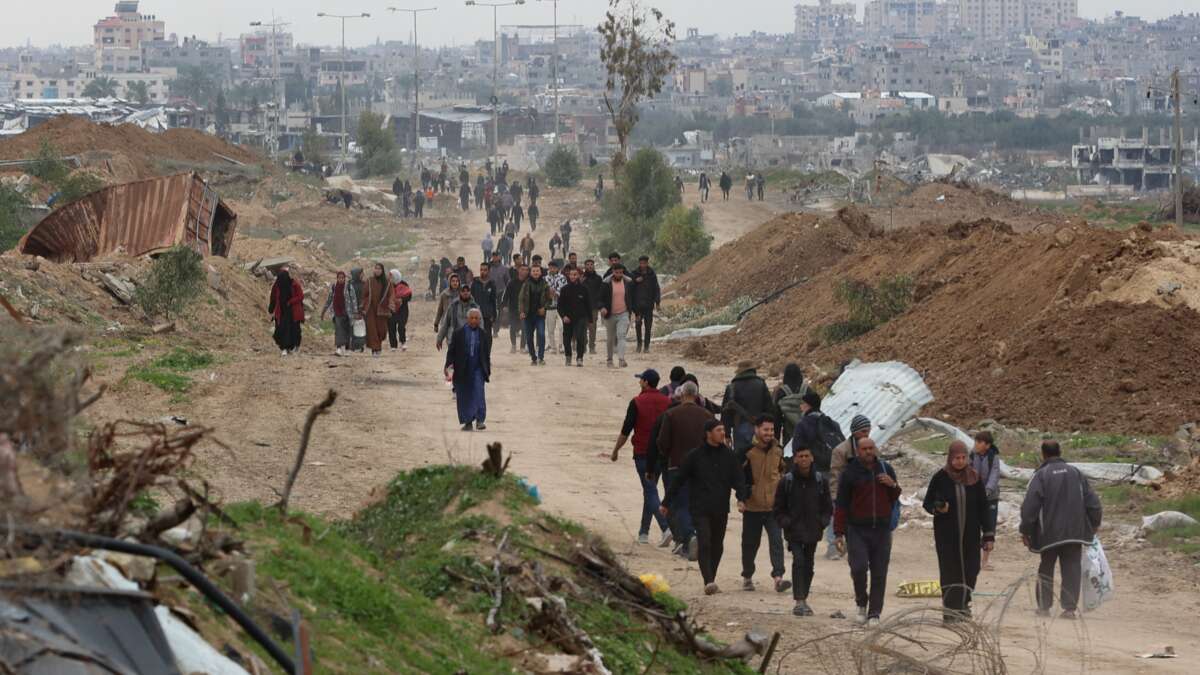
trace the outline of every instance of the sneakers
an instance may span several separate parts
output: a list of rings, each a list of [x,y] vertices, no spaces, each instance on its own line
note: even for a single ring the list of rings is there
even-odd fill
[[[568,367],[572,365],[572,360],[570,355],[565,355],[565,366],[569,366]]]
[[[1076,620],[1078,617],[1076,610],[1064,610],[1060,615],[1059,619],[1070,620]]]
[[[688,542],[687,547],[687,559],[694,562],[698,560],[698,554],[699,546],[697,537],[693,536]]]
[[[611,359],[606,362],[607,367],[610,368],[615,368],[614,363]]]
[[[710,583],[704,586],[704,591],[705,595],[714,595],[720,593],[720,590],[716,583]]]
[[[583,367],[583,361],[582,357],[578,357],[576,360],[576,364],[575,362],[576,367]]]
[[[840,560],[842,556],[838,551],[834,545],[830,544],[827,548],[824,556],[826,560]]]
[[[673,536],[670,530],[664,532],[659,544],[659,547],[664,548],[670,546],[673,541]]]
[[[775,578],[774,583],[774,588],[777,593],[782,593],[786,591],[791,589],[792,585],[791,581],[780,578]]]
[[[535,368],[538,364],[537,359],[532,359],[531,362],[531,366],[535,366]]]
[[[281,357],[285,357],[289,354],[288,350],[284,349],[286,350],[281,350]]]
[[[625,368],[629,365],[628,364],[625,359],[620,359],[619,361],[619,365],[621,368]]]
[[[752,579],[748,577],[743,579],[742,589],[745,591],[755,591],[755,585]]]
[[[406,352],[407,350],[407,345],[405,344],[401,344],[400,348],[402,352]]]
[[[461,430],[465,432],[469,432],[473,430],[472,424],[468,422],[462,426]]]
[[[866,623],[866,628],[877,628],[880,624],[880,619],[877,617],[870,617]]]
[[[482,422],[477,422],[475,426],[475,430],[482,431],[487,429],[486,424]]]
[[[340,347],[339,347],[335,349],[335,355],[339,357],[344,356],[344,349]]]
[[[543,359],[539,359],[537,363],[537,365],[541,366],[545,366],[546,364],[545,360]]]
[[[638,538],[638,544],[649,544],[649,537],[647,533],[639,533]]]
[[[802,617],[807,616],[814,616],[814,611],[810,608],[805,600],[797,600],[792,612],[794,616],[798,616]]]
[[[859,606],[856,610],[856,615],[854,620],[856,624],[860,625],[864,625],[868,622],[867,613],[867,606]]]
[[[645,354],[649,354],[650,352],[650,348],[649,343],[642,348],[642,353]]]

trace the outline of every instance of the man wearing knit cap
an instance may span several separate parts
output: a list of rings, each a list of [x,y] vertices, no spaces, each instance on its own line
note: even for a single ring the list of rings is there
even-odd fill
[[[836,485],[841,472],[849,461],[857,456],[857,449],[860,442],[870,437],[871,427],[871,422],[865,415],[859,414],[852,418],[850,426],[850,436],[834,448],[831,459],[830,480],[832,485]],[[832,522],[826,530],[827,549],[824,557],[829,560],[836,560],[841,558],[841,554],[837,551]]]

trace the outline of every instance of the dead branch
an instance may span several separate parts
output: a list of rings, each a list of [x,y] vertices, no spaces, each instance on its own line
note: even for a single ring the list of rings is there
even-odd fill
[[[161,511],[147,523],[138,536],[140,540],[148,542],[153,541],[163,532],[181,524],[193,515],[196,510],[196,505],[190,498],[184,497],[176,502],[171,508]]]
[[[781,635],[778,631],[773,634],[769,645],[758,670],[759,673],[766,673],[767,669],[779,642]]]
[[[23,325],[27,324],[28,320],[11,304],[3,294],[0,294],[0,304],[14,320]]]
[[[487,616],[486,625],[492,633],[498,633],[500,629],[498,616],[503,600],[503,591],[505,583],[501,568],[501,557],[508,540],[509,532],[506,528],[493,559],[493,573],[495,577],[495,584],[493,588],[493,604]]]
[[[318,416],[326,413],[336,400],[337,392],[331,389],[327,393],[325,399],[310,409],[307,415],[303,429],[300,444],[294,464],[285,484],[280,500],[274,507],[286,513],[294,484],[303,465],[313,426]]]
[[[502,447],[501,443],[497,442],[488,445],[487,448],[488,457],[484,461],[482,465],[482,471],[497,478],[501,477],[507,468],[512,458],[511,452],[507,459],[502,460]]]

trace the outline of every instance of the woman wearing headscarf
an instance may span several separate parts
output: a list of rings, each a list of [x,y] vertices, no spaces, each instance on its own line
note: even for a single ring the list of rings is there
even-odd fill
[[[269,302],[268,311],[273,317],[275,326],[273,337],[283,356],[298,351],[301,343],[301,324],[305,321],[303,302],[303,291],[299,282],[291,278],[289,266],[285,265],[277,271],[275,282],[272,288]]]
[[[366,323],[366,344],[373,356],[378,357],[382,351],[382,343],[386,338],[388,330],[388,323],[395,302],[393,286],[381,263],[374,263],[371,273],[364,285],[364,293],[361,297],[361,311]]]
[[[360,304],[364,296],[365,285],[363,273],[363,268],[355,267],[351,269],[349,282],[353,291],[357,302]],[[363,352],[365,345],[365,338],[354,336],[352,331],[351,346],[352,351]],[[354,322],[352,321],[352,327]]]
[[[971,597],[980,569],[981,548],[991,550],[994,540],[994,532],[989,529],[987,516],[988,506],[985,488],[975,469],[971,466],[966,445],[960,441],[955,441],[949,446],[946,465],[931,478],[923,504],[925,510],[934,516],[934,536],[939,565],[940,580],[944,610],[944,621],[948,623],[965,619],[970,616]]]
[[[392,269],[389,273],[395,299],[394,308],[388,321],[388,337],[390,348],[394,351],[398,346],[402,351],[406,351],[406,327],[409,316],[409,303],[412,297],[412,289],[403,279],[398,269]]]

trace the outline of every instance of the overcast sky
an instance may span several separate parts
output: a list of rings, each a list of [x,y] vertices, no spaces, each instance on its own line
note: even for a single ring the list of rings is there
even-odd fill
[[[374,43],[376,38],[408,40],[412,27],[410,15],[387,12],[386,7],[439,7],[438,11],[420,16],[419,41],[430,45],[471,43],[480,38],[491,38],[492,12],[483,7],[466,7],[462,1],[433,0],[257,0],[197,0],[189,3],[167,0],[141,0],[141,11],[165,20],[167,32],[215,40],[218,36],[231,37],[249,30],[248,22],[269,19],[273,8],[282,19],[290,21],[298,42],[333,45],[340,41],[340,21],[316,18],[317,12],[352,14],[370,12],[372,18],[347,22],[347,45]],[[42,0],[35,4],[25,3],[7,8],[0,24],[0,46],[65,44],[74,45],[91,43],[94,21],[111,13],[115,0]],[[690,27],[699,28],[702,33],[745,34],[755,30],[773,33],[791,32],[795,0],[646,0],[676,21],[681,35]],[[1196,0],[1078,0],[1082,13],[1096,19],[1119,9],[1148,18],[1157,18],[1184,11],[1196,11]],[[578,23],[593,28],[603,16],[607,0],[560,0],[559,24]],[[500,8],[500,24],[551,24],[552,11],[549,1],[529,0],[524,6]],[[6,5],[16,0],[2,0]]]

